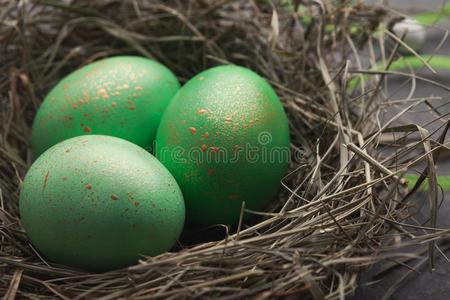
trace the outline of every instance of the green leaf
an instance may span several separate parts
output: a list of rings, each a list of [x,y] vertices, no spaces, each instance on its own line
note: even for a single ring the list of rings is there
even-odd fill
[[[445,191],[450,191],[450,176],[439,176],[437,177],[438,181],[438,185]],[[408,188],[411,189],[414,187],[419,177],[418,175],[408,174],[407,173],[404,177],[407,181]],[[422,184],[420,188],[421,191],[427,191],[428,189],[428,182],[426,179]]]

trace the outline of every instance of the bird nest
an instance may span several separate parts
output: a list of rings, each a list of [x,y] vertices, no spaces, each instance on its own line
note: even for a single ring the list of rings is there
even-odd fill
[[[436,221],[437,187],[434,165],[442,145],[442,135],[435,138],[426,128],[413,124],[396,124],[402,114],[426,100],[411,98],[393,100],[384,90],[389,67],[399,56],[400,38],[387,34],[383,37],[373,35],[381,23],[397,17],[383,8],[367,7],[356,1],[184,1],[124,1],[112,0],[46,1],[0,1],[0,201],[0,262],[1,268],[0,291],[8,299],[57,299],[237,298],[273,299],[300,296],[304,299],[339,299],[354,291],[361,271],[378,261],[397,258],[398,237],[408,243],[429,242],[429,260],[433,263],[434,242],[443,232],[433,229]],[[235,226],[218,225],[207,229],[187,229],[175,250],[153,257],[143,257],[135,266],[103,273],[90,273],[47,261],[34,249],[21,224],[18,207],[21,182],[31,163],[29,145],[30,129],[35,113],[46,94],[64,75],[97,59],[120,54],[132,54],[153,58],[169,67],[183,83],[202,70],[220,64],[232,63],[248,67],[267,79],[277,92],[288,116],[291,136],[291,161],[277,197],[264,212],[242,211],[254,215],[250,222],[241,222]],[[408,167],[423,161],[425,166],[416,187],[427,177],[432,218],[426,226],[410,225],[409,195],[417,189],[408,190],[403,175]],[[404,104],[408,106],[386,121],[380,121],[384,108]],[[418,77],[411,72],[394,72],[414,82]],[[387,39],[393,41],[390,52],[382,43]],[[374,67],[380,60],[385,64],[381,70]]]

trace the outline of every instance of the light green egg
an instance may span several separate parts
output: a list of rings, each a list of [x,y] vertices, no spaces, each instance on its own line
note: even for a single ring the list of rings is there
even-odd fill
[[[101,60],[85,66],[73,72],[59,82],[46,97],[38,111],[33,124],[32,133],[32,148],[34,157],[38,157],[45,150],[59,142],[72,137],[89,134],[98,134],[116,136],[130,141],[142,147],[147,148],[152,146],[161,117],[168,104],[180,87],[179,83],[174,75],[168,68],[157,62],[143,57],[131,56],[118,56]]]
[[[282,106],[276,94],[269,84],[257,74],[246,68],[231,65],[216,67],[202,72],[186,83],[175,96],[164,114],[157,134],[156,145],[156,157],[169,169],[179,184],[185,199],[188,220],[194,223],[205,225],[219,223],[236,223],[239,219],[243,201],[247,209],[260,210],[273,199],[280,185],[281,180],[286,171],[290,157],[289,148],[290,144],[288,122]]]
[[[72,138],[55,145],[42,154],[32,165],[25,177],[20,196],[20,212],[23,225],[31,241],[42,254],[51,261],[88,270],[101,271],[122,267],[135,263],[141,255],[158,255],[171,249],[181,232],[184,224],[185,212],[182,194],[174,178],[156,158],[143,149],[125,140],[108,136],[92,135]]]

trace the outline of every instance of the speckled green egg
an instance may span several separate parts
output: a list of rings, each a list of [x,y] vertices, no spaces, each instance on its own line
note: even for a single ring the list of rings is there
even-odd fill
[[[151,147],[162,115],[169,102],[179,89],[180,85],[173,73],[166,67],[155,61],[143,57],[131,56],[119,56],[101,60],[85,66],[73,72],[59,82],[47,95],[37,113],[32,130],[32,148],[34,156],[37,157],[48,148],[59,142],[72,137],[89,134],[98,134],[116,136],[130,141],[144,148]]]
[[[288,122],[282,106],[276,94],[269,84],[257,74],[246,68],[231,65],[215,67],[200,73],[185,84],[172,100],[162,118],[156,140],[156,156],[169,170],[176,179],[184,195],[187,217],[190,222],[201,224],[234,223],[238,221],[243,200],[247,209],[261,210],[275,195],[288,165],[290,144]]]
[[[20,212],[23,225],[31,241],[44,256],[55,262],[88,270],[101,271],[125,266],[135,263],[141,255],[156,255],[170,250],[182,231],[185,215],[184,201],[179,187],[171,174],[156,158],[142,148],[120,138],[97,135],[74,137],[52,147],[42,154],[32,165],[25,177],[20,196]]]

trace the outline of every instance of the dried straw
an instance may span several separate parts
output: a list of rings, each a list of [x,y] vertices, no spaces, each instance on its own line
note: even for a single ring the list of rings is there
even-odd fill
[[[396,51],[402,42],[391,35],[386,36],[396,44],[394,51],[385,51],[383,37],[375,38],[372,34],[382,20],[388,21],[395,16],[381,8],[366,7],[357,1],[233,1],[227,0],[165,1],[71,0],[9,1],[0,1],[0,205],[0,264],[1,268],[0,291],[8,299],[89,299],[208,298],[239,299],[252,297],[259,299],[297,297],[320,299],[342,299],[356,288],[360,271],[381,260],[397,264],[405,264],[412,256],[397,250],[400,244],[428,243],[428,257],[419,261],[433,263],[438,239],[448,235],[448,231],[436,228],[438,197],[435,164],[440,154],[448,149],[444,139],[449,123],[448,115],[437,115],[433,123],[443,128],[436,139],[426,127],[402,121],[406,112],[425,104],[431,112],[435,110],[432,104],[437,97],[396,99],[385,88],[385,78],[392,74],[403,75],[414,90],[416,81],[424,79],[412,71],[392,72],[388,68],[399,56]],[[302,154],[293,158],[277,199],[265,213],[247,212],[259,215],[255,224],[243,224],[238,229],[228,228],[226,236],[216,241],[203,241],[193,245],[181,244],[179,250],[154,257],[145,257],[135,266],[107,273],[93,274],[48,262],[34,249],[21,226],[18,211],[18,197],[22,178],[31,162],[28,146],[31,122],[42,99],[52,86],[68,72],[97,59],[116,54],[136,54],[154,58],[171,68],[183,82],[201,70],[218,64],[231,63],[247,66],[265,77],[276,89],[289,116],[293,153]],[[424,224],[417,223],[410,213],[410,197],[402,176],[411,166],[421,162],[426,164],[416,186],[428,177],[428,197],[431,204],[431,220]],[[399,113],[387,122],[381,122],[381,111],[388,107],[400,107]],[[446,88],[437,82],[427,80],[440,88]],[[374,68],[383,60],[384,69]],[[382,52],[374,50],[380,42]]]

